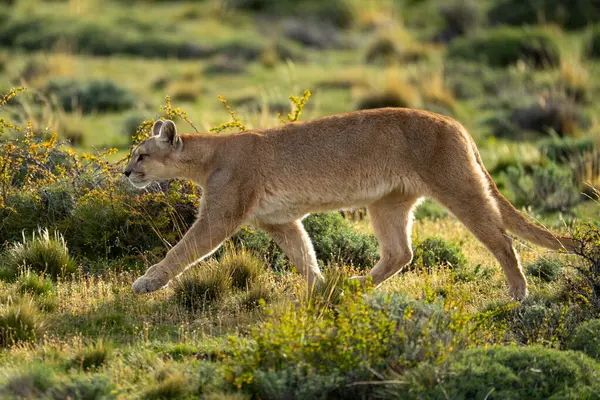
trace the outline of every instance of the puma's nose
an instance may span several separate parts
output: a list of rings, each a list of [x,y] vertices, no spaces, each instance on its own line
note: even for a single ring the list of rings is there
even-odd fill
[[[127,170],[127,169],[122,173],[127,177],[129,177],[131,173],[131,170]]]

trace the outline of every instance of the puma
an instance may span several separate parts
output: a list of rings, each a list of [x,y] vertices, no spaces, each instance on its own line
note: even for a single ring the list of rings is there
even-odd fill
[[[133,185],[141,189],[155,180],[178,178],[191,180],[202,187],[203,192],[197,220],[178,244],[170,249],[165,257],[134,282],[132,291],[139,293],[152,292],[162,287],[189,266],[208,256],[243,224],[249,224],[267,231],[311,285],[322,278],[311,242],[300,220],[309,213],[366,205],[380,249],[380,260],[368,274],[375,285],[381,284],[411,262],[412,255],[410,239],[413,208],[422,197],[430,197],[438,201],[457,217],[491,252],[503,268],[511,295],[519,300],[527,295],[527,282],[507,231],[546,248],[572,250],[574,245],[570,238],[557,236],[533,224],[520,214],[499,191],[483,165],[474,141],[463,126],[453,119],[426,111],[398,108],[386,108],[353,112],[320,118],[312,121],[291,123],[275,128],[224,135],[208,134],[178,134],[175,124],[169,120],[158,120],[153,127],[153,135],[134,149],[124,173]]]

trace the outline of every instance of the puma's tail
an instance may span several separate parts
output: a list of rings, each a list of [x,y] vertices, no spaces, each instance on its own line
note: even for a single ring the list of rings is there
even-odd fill
[[[500,211],[502,219],[507,229],[523,239],[544,247],[555,250],[562,249],[571,252],[576,248],[574,242],[570,237],[557,235],[544,228],[538,226],[532,223],[528,218],[523,215],[501,194],[492,178],[485,168],[479,154],[474,142],[471,139],[472,148],[474,152],[477,162],[488,181],[492,195],[496,201]]]

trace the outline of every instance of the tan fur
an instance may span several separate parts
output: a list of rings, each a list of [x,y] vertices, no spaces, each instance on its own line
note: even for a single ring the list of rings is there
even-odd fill
[[[191,180],[202,187],[203,192],[198,219],[179,243],[168,252],[164,260],[153,266],[133,284],[133,290],[139,293],[157,290],[187,267],[210,254],[243,224],[251,224],[267,231],[311,284],[321,277],[312,245],[300,220],[309,213],[366,205],[380,246],[380,260],[369,273],[374,283],[379,284],[399,271],[411,261],[410,229],[413,207],[423,196],[435,198],[461,220],[498,260],[503,268],[512,294],[516,299],[527,296],[527,284],[507,230],[540,245],[555,249],[561,247],[572,250],[572,243],[568,238],[558,237],[528,221],[502,196],[481,162],[476,146],[467,131],[455,120],[425,111],[387,108],[341,114],[266,130],[256,130],[232,135],[178,135],[172,121],[158,121],[154,128],[155,136],[145,141],[135,149],[125,172],[135,186],[142,187],[157,179],[180,178]],[[148,156],[141,161],[137,161],[140,154]]]

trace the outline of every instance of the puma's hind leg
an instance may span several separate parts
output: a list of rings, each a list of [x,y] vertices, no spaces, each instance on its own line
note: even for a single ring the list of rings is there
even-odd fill
[[[501,215],[494,201],[490,196],[484,182],[466,185],[460,188],[456,187],[434,192],[434,197],[458,218],[494,256],[503,268],[509,288],[510,293],[514,299],[521,299],[527,296],[527,283],[521,267],[519,259],[512,245],[512,240],[506,233]]]
[[[373,284],[378,285],[397,273],[411,262],[413,256],[410,241],[413,208],[417,202],[418,198],[414,197],[407,198],[405,195],[391,194],[369,205],[367,209],[380,249],[380,259],[366,277],[355,277],[363,281],[370,277]]]

